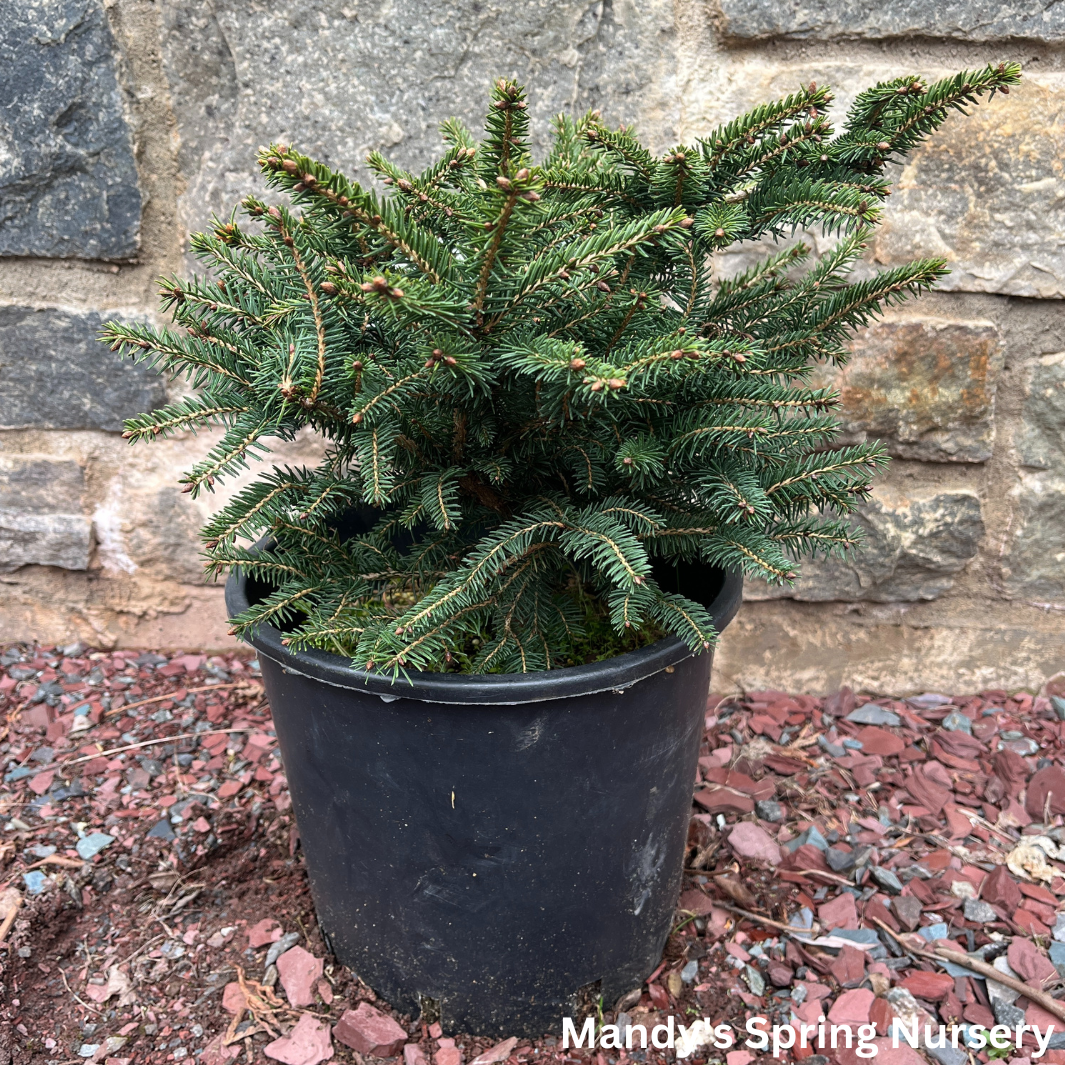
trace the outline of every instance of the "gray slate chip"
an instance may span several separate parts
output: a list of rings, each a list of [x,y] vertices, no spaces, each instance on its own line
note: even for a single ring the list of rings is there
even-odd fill
[[[831,936],[850,940],[857,943],[870,945],[874,945],[880,942],[879,935],[875,929],[848,929],[836,928],[831,930]]]
[[[937,940],[947,938],[949,934],[949,929],[946,922],[938,922],[919,929],[919,933],[927,942],[931,943]]]
[[[1003,999],[991,996],[989,1000],[997,1023],[1006,1025],[1014,1030],[1019,1023],[1025,1022],[1025,1011]]]
[[[855,867],[857,856],[856,852],[852,851],[846,852],[836,848],[829,848],[824,852],[827,863],[832,870],[837,873],[844,873]]]
[[[833,757],[842,757],[846,755],[846,749],[841,745],[831,743],[824,735],[818,735],[818,743],[827,753]]]
[[[929,1045],[925,1043],[922,1048],[942,1065],[967,1065],[969,1059],[967,1053],[959,1048],[955,1048],[948,1042],[946,1046],[940,1048]]]
[[[785,849],[790,853],[794,853],[800,847],[806,844],[811,844],[823,852],[828,849],[828,844],[824,837],[816,827],[812,826],[806,830],[794,839],[789,841],[784,844]]]
[[[970,718],[959,710],[955,710],[948,714],[941,723],[943,728],[949,731],[960,731],[972,736],[972,723]]]
[[[290,932],[283,935],[275,942],[270,947],[266,956],[265,967],[267,969],[277,961],[280,956],[299,943],[300,937],[299,932]]]
[[[763,820],[772,823],[778,823],[782,821],[784,816],[784,809],[781,804],[773,800],[760,800],[755,803],[755,812],[758,817]]]
[[[115,837],[103,832],[95,832],[78,840],[76,847],[77,852],[82,859],[86,861],[90,860],[106,847],[113,842]]]
[[[998,920],[997,914],[991,905],[981,900],[975,898],[965,899],[963,907],[964,919],[975,922],[989,922]]]
[[[881,887],[893,894],[897,895],[901,894],[903,886],[899,879],[894,872],[875,865],[869,867],[871,874]]]
[[[847,715],[846,720],[861,724],[896,727],[901,725],[901,720],[897,714],[876,704],[868,703],[857,708]]]

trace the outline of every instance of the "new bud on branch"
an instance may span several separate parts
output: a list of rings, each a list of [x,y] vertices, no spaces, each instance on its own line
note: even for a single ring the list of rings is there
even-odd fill
[[[160,297],[177,330],[111,322],[104,339],[127,355],[192,384],[186,398],[125,422],[131,442],[215,426],[221,435],[182,481],[193,497],[268,457],[274,444],[306,430],[322,439],[317,467],[265,466],[202,530],[209,575],[240,568],[270,592],[234,621],[238,635],[266,622],[285,628],[287,645],[342,653],[375,670],[534,671],[582,663],[674,635],[697,654],[716,639],[706,608],[663,584],[675,563],[696,561],[776,582],[793,580],[802,556],[846,553],[859,539],[847,515],[887,459],[878,443],[839,447],[836,393],[806,384],[812,361],[846,361],[848,333],[893,304],[927,290],[945,272],[942,260],[925,259],[848,282],[890,191],[884,174],[953,114],[1018,81],[1018,67],[1002,63],[926,84],[911,75],[860,92],[836,126],[828,88],[809,85],[656,158],[627,129],[606,127],[597,112],[557,118],[548,156],[532,158],[525,91],[510,80],[496,82],[480,143],[459,121],[443,124],[443,155],[422,173],[407,172],[375,152],[367,162],[390,191],[383,197],[283,143],[261,149],[260,168],[278,203],[247,196],[241,206],[252,224],[220,219],[191,243],[210,276],[162,281]],[[770,238],[781,246],[737,277],[715,271],[716,253],[732,244]],[[838,238],[804,274],[809,249],[791,237],[796,229],[823,229]],[[368,533],[345,538],[345,514],[366,507],[377,519]]]

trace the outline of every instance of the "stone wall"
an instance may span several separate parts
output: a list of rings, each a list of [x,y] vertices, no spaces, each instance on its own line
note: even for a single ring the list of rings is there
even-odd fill
[[[422,166],[437,148],[436,124],[453,113],[476,125],[491,77],[511,74],[528,84],[541,146],[552,112],[600,107],[607,121],[632,123],[658,149],[699,136],[736,113],[811,80],[832,85],[842,108],[862,86],[902,73],[927,75],[1014,58],[1026,68],[1023,86],[949,125],[899,172],[884,224],[860,269],[867,272],[927,253],[946,256],[953,270],[938,292],[856,335],[850,365],[821,377],[842,390],[847,439],[881,438],[897,459],[859,515],[869,547],[850,562],[809,564],[793,589],[748,588],[745,608],[721,642],[715,685],[825,690],[844,682],[871,690],[1036,686],[1065,665],[1065,69],[1065,13],[1032,0],[715,0],[534,0],[504,5],[495,0],[309,0],[296,6],[234,0],[26,0],[0,30],[0,361],[0,630],[5,638],[216,648],[228,642],[220,588],[201,583],[195,529],[218,498],[191,502],[177,490],[177,474],[211,445],[205,434],[129,449],[118,435],[121,419],[163,400],[168,387],[152,374],[115,359],[93,341],[105,317],[155,318],[154,278],[191,269],[186,236],[253,187],[254,149],[271,138],[285,140],[362,178],[367,151],[382,148],[406,166]],[[722,256],[722,271],[738,270],[761,249],[744,248]],[[291,447],[291,460],[314,456],[316,442],[305,438]]]

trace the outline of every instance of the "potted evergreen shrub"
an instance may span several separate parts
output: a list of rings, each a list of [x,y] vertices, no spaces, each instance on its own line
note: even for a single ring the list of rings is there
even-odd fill
[[[556,120],[551,154],[539,165],[529,155],[526,97],[514,82],[497,82],[480,144],[457,121],[444,124],[445,154],[420,175],[371,154],[384,197],[280,143],[261,151],[261,171],[293,206],[246,198],[247,226],[225,220],[192,241],[210,276],[162,282],[162,299],[181,332],[112,322],[105,334],[113,346],[195,386],[189,397],[129,421],[125,435],[134,442],[220,424],[225,433],[183,480],[193,496],[214,487],[308,426],[326,445],[317,468],[272,467],[235,494],[202,531],[209,574],[225,574],[234,632],[258,648],[322,926],[337,955],[392,1004],[473,1032],[540,1033],[596,998],[610,1004],[655,968],[676,903],[714,639],[738,607],[741,574],[788,582],[801,555],[849,551],[856,539],[845,517],[886,460],[878,444],[834,448],[836,394],[803,383],[813,361],[844,361],[847,331],[936,282],[944,262],[925,259],[847,283],[890,187],[883,174],[951,114],[1016,82],[1019,68],[1005,64],[927,84],[908,76],[862,92],[834,133],[828,88],[811,85],[656,158],[628,130],[606,128],[596,114]],[[786,236],[800,226],[836,233],[838,242],[804,272],[805,246],[788,245],[738,277],[715,276],[714,253],[738,242]]]

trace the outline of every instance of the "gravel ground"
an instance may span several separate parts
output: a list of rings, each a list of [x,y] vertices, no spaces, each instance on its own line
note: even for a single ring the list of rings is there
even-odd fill
[[[104,652],[77,646],[62,648],[13,646],[0,651],[0,756],[0,1062],[168,1062],[191,1058],[208,1065],[272,1060],[307,1065],[331,1058],[363,1065],[387,1058],[410,1065],[587,1060],[602,1065],[675,1060],[674,1050],[564,1050],[556,1032],[534,1041],[472,1039],[398,1014],[330,956],[316,926],[286,784],[255,662],[246,656]],[[1065,722],[1065,678],[1058,677],[1043,694],[996,692],[894,699],[840,691],[824,699],[773,691],[710,697],[678,916],[656,973],[620,1003],[603,1003],[602,1023],[652,1027],[671,1014],[684,1026],[700,1018],[737,1027],[737,1045],[726,1052],[696,1039],[686,1060],[746,1065],[766,1055],[743,1047],[747,1017],[767,1016],[770,1024],[873,1023],[881,1065],[962,1065],[989,1060],[988,1050],[891,1047],[891,1023],[1055,1026],[1065,957]],[[944,950],[959,952],[1026,985],[1019,990],[945,964]],[[1018,1048],[993,1053],[1027,1064],[1035,1042],[1028,1033]],[[823,1065],[820,1048],[795,1047],[781,1056]],[[822,1052],[842,1065],[865,1061],[843,1047]],[[1043,1059],[1065,1065],[1065,1049],[1054,1048]]]

